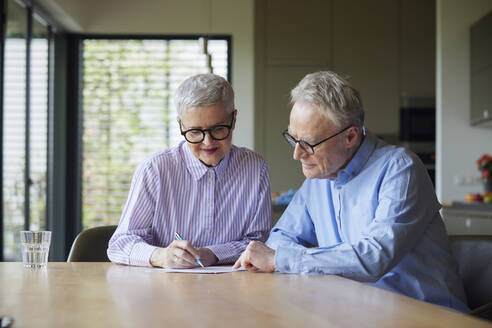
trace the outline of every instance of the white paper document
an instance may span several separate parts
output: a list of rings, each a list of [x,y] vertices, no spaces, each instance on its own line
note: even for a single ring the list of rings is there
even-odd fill
[[[186,273],[205,274],[209,274],[228,273],[238,271],[244,271],[244,269],[242,268],[236,270],[232,269],[232,266],[211,266],[207,267],[199,267],[188,269],[161,269],[157,268],[153,269],[148,269],[145,271],[150,272],[157,272],[178,273]]]

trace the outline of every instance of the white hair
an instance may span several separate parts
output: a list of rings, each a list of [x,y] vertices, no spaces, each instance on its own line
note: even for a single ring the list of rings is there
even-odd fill
[[[202,106],[210,106],[219,103],[223,103],[227,113],[232,113],[235,107],[234,102],[234,92],[230,84],[223,77],[213,74],[199,74],[188,78],[179,85],[174,95],[174,103],[176,107],[179,119],[181,118],[182,112],[188,108]]]
[[[328,71],[321,71],[306,75],[291,92],[291,105],[298,101],[307,103],[316,107],[318,111],[332,121],[337,127],[342,128],[350,124],[363,127],[364,121],[364,112],[361,98],[359,92],[355,89],[344,79],[335,73]]]

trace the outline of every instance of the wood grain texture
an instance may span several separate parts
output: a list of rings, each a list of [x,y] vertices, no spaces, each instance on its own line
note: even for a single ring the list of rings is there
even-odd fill
[[[489,323],[442,308],[336,276],[270,274],[242,272],[203,275],[175,273],[148,272],[146,268],[121,266],[109,263],[49,263],[46,270],[24,269],[21,263],[0,263],[0,314],[14,317],[16,327],[184,327],[192,326],[207,327],[272,327],[486,327],[492,327]]]

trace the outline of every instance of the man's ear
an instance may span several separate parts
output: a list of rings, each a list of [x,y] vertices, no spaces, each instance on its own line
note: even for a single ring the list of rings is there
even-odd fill
[[[347,131],[346,139],[348,148],[351,148],[357,145],[358,139],[360,134],[360,130],[361,128],[357,126],[351,126]]]

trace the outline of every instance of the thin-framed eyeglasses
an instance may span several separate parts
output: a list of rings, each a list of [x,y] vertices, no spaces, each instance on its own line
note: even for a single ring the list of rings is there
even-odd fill
[[[349,124],[349,126],[334,134],[314,144],[311,144],[305,141],[296,139],[288,133],[288,130],[285,130],[282,134],[286,140],[291,146],[295,148],[297,143],[306,153],[307,153],[311,155],[315,152],[314,148],[322,143],[331,139],[342,133],[351,127],[353,126]]]
[[[205,138],[205,133],[208,132],[210,136],[213,140],[219,140],[217,141],[223,140],[229,137],[231,130],[233,126],[234,115],[234,111],[231,115],[231,121],[230,125],[221,125],[221,124],[213,126],[207,129],[198,129],[196,128],[183,131],[181,127],[181,120],[180,123],[180,129],[181,133],[189,143],[197,144],[202,142]]]

